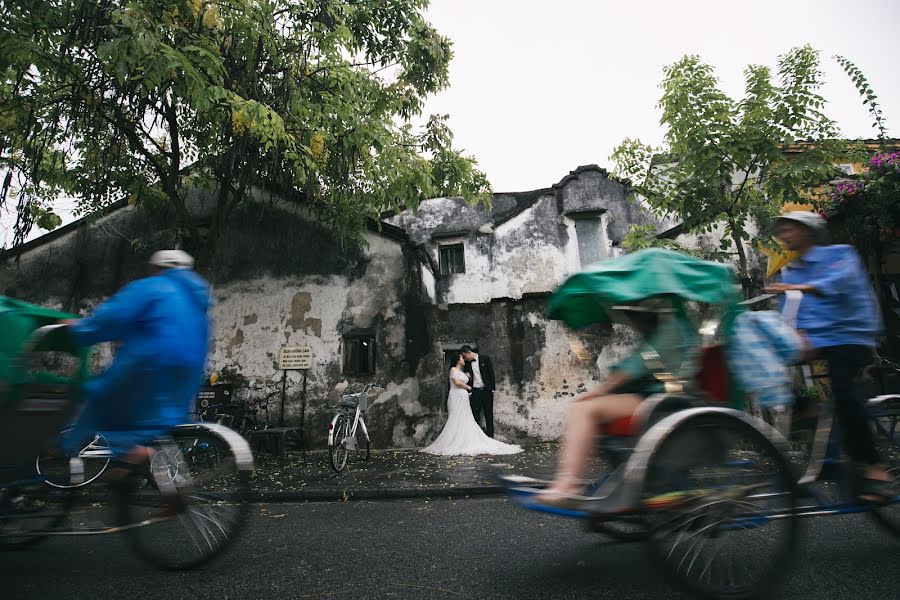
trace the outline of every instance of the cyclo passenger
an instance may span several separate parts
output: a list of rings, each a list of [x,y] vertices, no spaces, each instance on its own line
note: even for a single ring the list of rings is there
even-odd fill
[[[692,380],[698,368],[697,355],[699,340],[686,319],[676,318],[663,299],[649,299],[638,303],[613,307],[620,312],[642,337],[642,341],[633,352],[613,367],[608,378],[590,390],[577,396],[570,405],[561,442],[557,469],[551,484],[540,493],[539,502],[559,506],[565,505],[578,496],[586,482],[582,480],[588,460],[592,455],[600,434],[601,426],[632,415],[645,398],[666,391],[666,382],[656,376],[664,373],[677,382]]]
[[[792,289],[804,293],[797,317],[797,328],[805,338],[810,350],[806,360],[826,360],[835,408],[849,457],[861,467],[862,481],[859,499],[872,502],[889,500],[887,483],[891,478],[881,462],[867,416],[865,403],[858,391],[858,380],[863,368],[872,361],[872,353],[883,330],[878,303],[859,255],[849,245],[827,245],[827,228],[824,218],[814,212],[796,211],[779,216],[775,221],[775,236],[798,257],[782,270],[781,281],[766,288],[767,292],[780,294]]]
[[[210,288],[204,279],[193,271],[194,259],[181,250],[162,250],[153,254],[149,262],[151,274],[129,284],[101,305],[87,318],[66,321],[76,345],[89,346],[103,342],[116,342],[119,346],[113,361],[105,371],[83,384],[84,406],[73,427],[61,436],[61,448],[71,454],[76,452],[83,441],[101,432],[121,466],[108,470],[109,479],[122,479],[130,471],[149,464],[153,452],[145,444],[166,434],[175,426],[190,422],[192,404],[201,385],[207,358],[211,327],[209,316],[211,304]],[[177,500],[173,490],[160,489]]]

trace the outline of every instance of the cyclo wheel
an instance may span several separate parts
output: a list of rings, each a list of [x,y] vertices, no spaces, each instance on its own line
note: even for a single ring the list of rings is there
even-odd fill
[[[347,464],[348,452],[344,439],[349,435],[349,423],[347,419],[344,415],[339,415],[335,421],[332,433],[332,439],[329,445],[329,455],[332,468],[337,472],[343,471]]]
[[[168,439],[152,443],[155,454],[151,463],[153,485],[141,488],[131,485],[121,489],[118,498],[119,521],[131,546],[142,558],[159,568],[167,570],[186,570],[200,566],[219,556],[233,543],[247,520],[249,509],[252,456],[248,445],[238,434],[220,425],[204,424],[175,428]],[[184,505],[173,510],[171,496],[172,485],[178,492]],[[215,460],[206,460],[214,454]]]
[[[56,528],[68,517],[73,501],[72,489],[48,487],[41,479],[36,478],[32,481],[20,485],[0,487],[0,549],[7,550],[21,549],[32,546],[46,538],[42,533]]]
[[[798,488],[789,463],[772,441],[754,423],[755,419],[741,414],[703,411],[671,417],[647,435],[663,432],[648,460],[642,500],[649,532],[648,547],[654,561],[660,564],[669,578],[696,596],[713,599],[742,599],[763,596],[775,587],[788,568],[797,537],[798,520],[795,516]]]

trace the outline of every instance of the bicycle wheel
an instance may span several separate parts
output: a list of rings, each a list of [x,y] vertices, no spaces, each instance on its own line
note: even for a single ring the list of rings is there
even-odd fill
[[[72,506],[73,496],[70,489],[49,487],[41,480],[35,480],[21,485],[0,488],[0,548],[5,550],[20,549],[34,545],[46,537],[41,533],[57,528],[67,516]]]
[[[348,452],[345,440],[349,434],[349,423],[347,419],[344,415],[339,415],[335,421],[332,432],[332,438],[329,447],[330,464],[337,473],[343,471],[347,464]]]
[[[891,504],[877,508],[871,513],[874,519],[886,530],[896,536],[900,537],[900,433],[893,429],[889,429],[884,432],[878,432],[875,437],[882,460],[886,463],[888,470],[892,477],[892,483],[888,488],[888,494],[893,496],[894,500]]]
[[[648,545],[651,555],[674,582],[699,597],[738,599],[762,597],[775,586],[787,570],[797,536],[797,519],[793,516],[796,507],[797,487],[789,463],[779,450],[756,426],[732,415],[700,413],[680,422],[662,438],[648,460],[642,500],[649,530]]]
[[[92,441],[82,448],[75,457],[66,456],[61,450],[55,449],[50,452],[40,454],[35,461],[36,471],[43,479],[46,484],[58,488],[76,488],[84,486],[98,479],[110,463],[110,451],[108,442],[104,436],[97,434]]]
[[[157,486],[139,490],[134,484],[121,491],[118,498],[119,522],[126,527],[127,540],[141,557],[161,569],[182,570],[197,567],[219,556],[236,538],[248,517],[250,492],[249,481],[252,458],[246,442],[234,432],[218,425],[205,425],[179,428],[173,431],[170,439],[152,444],[156,452],[150,467]],[[173,501],[172,487],[177,488],[179,501]]]
[[[364,422],[360,416],[360,422],[356,434],[356,459],[362,461],[368,461],[371,457],[370,441],[368,435],[363,430],[364,426]]]

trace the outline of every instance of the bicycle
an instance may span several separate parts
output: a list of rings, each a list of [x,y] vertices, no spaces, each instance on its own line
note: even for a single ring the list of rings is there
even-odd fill
[[[371,455],[369,434],[362,414],[367,408],[369,390],[381,389],[372,384],[367,384],[360,393],[342,395],[340,402],[329,410],[334,415],[328,426],[328,442],[330,463],[334,471],[339,473],[345,469],[350,451],[355,451],[359,460],[368,461]],[[362,437],[361,441],[358,435],[361,431]]]
[[[236,422],[234,429],[245,437],[252,431],[264,430],[270,427],[268,406],[272,399],[280,396],[280,391],[276,390],[267,394],[265,398],[258,400],[251,398],[246,400],[242,410]],[[264,417],[260,420],[260,413],[264,413]]]
[[[77,527],[78,519],[72,518],[70,527],[62,527],[79,498],[93,499],[95,495],[76,495],[72,479],[60,485],[48,485],[46,475],[35,474],[33,458],[72,416],[79,380],[33,369],[37,354],[57,350],[74,355],[83,367],[88,355],[71,345],[63,325],[43,325],[69,316],[18,302],[0,311],[1,316],[16,325],[20,350],[6,359],[11,369],[0,389],[0,399],[7,408],[1,427],[5,443],[0,446],[0,549],[21,549],[53,536],[83,536],[123,532],[132,548],[149,563],[164,569],[190,569],[216,558],[235,540],[249,514],[250,478],[254,458],[244,438],[224,426],[208,423],[177,426],[161,438],[148,443],[154,457],[146,467],[130,467],[131,475],[110,483],[115,520],[100,527]],[[99,434],[79,454],[89,449],[92,460],[113,461],[112,453],[99,447]],[[181,501],[176,508],[171,505],[176,495]]]

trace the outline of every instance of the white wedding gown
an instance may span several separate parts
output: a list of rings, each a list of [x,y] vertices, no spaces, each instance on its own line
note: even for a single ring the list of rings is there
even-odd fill
[[[472,413],[467,390],[453,384],[454,378],[463,383],[468,383],[468,375],[460,370],[450,370],[451,387],[448,398],[448,418],[438,438],[430,445],[421,451],[439,455],[466,455],[471,456],[485,454],[514,454],[522,451],[521,446],[503,443],[487,436],[476,422]]]

